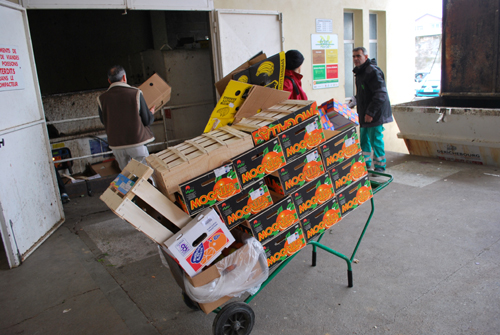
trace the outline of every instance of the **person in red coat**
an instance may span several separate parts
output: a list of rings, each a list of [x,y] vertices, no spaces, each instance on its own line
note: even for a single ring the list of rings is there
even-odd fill
[[[302,87],[301,80],[303,76],[300,74],[302,65],[304,60],[303,55],[299,51],[295,50],[290,50],[285,53],[286,61],[286,65],[284,85],[283,90],[291,92],[289,99],[296,100],[308,100],[307,96]]]

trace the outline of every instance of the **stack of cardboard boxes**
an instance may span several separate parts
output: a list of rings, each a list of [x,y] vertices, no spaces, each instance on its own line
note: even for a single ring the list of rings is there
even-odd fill
[[[160,231],[166,226],[163,222],[164,217],[176,227],[171,235],[163,235],[154,241],[169,249],[169,254],[181,265],[188,276],[196,278],[213,272],[212,264],[216,262],[222,250],[234,242],[235,229],[254,236],[263,246],[266,253],[268,267],[272,270],[306,245],[309,241],[333,226],[354,209],[372,197],[372,192],[354,123],[337,112],[328,110],[328,102],[319,107],[329,116],[336,130],[325,129],[316,102],[287,100],[288,92],[257,86],[250,86],[248,95],[239,105],[239,110],[234,116],[231,132],[245,132],[251,136],[253,147],[243,146],[240,152],[229,158],[225,155],[213,156],[200,144],[195,144],[202,156],[192,156],[197,169],[192,168],[188,155],[177,145],[168,152],[151,155],[148,161],[154,169],[153,177],[158,185],[171,185],[162,187],[162,197],[154,202],[175,202],[178,206],[175,212],[175,220],[171,220],[165,212],[162,219],[157,219]],[[160,157],[170,157],[173,152],[184,160],[172,170]],[[241,141],[233,145],[219,141],[222,145],[218,150],[236,153]],[[263,95],[255,94],[252,99],[252,92],[264,92],[268,99],[258,100]],[[138,229],[142,231],[141,223],[131,222]],[[215,130],[203,135],[213,139],[211,134],[220,130]],[[178,213],[180,207],[186,213],[184,218]],[[127,218],[114,209],[117,214],[130,222],[131,218]],[[172,187],[172,178],[180,183]],[[208,309],[218,307],[211,304]]]
[[[242,229],[251,234],[265,247],[269,268],[275,267],[306,245],[308,241],[332,226],[355,208],[370,198],[372,194],[365,163],[361,151],[357,132],[354,124],[338,114],[344,120],[349,121],[339,130],[323,130],[316,102],[286,100],[253,116],[261,121],[260,115],[287,105],[288,112],[260,127],[255,126],[251,132],[254,147],[224,162],[220,167],[179,184],[179,191],[175,193],[176,203],[192,217],[206,208],[214,208],[229,230]],[[249,116],[246,121],[253,119]]]

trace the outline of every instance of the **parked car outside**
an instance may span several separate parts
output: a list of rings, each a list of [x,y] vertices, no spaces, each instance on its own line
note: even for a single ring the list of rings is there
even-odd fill
[[[429,73],[427,72],[419,72],[415,74],[415,82],[419,83],[422,82]]]
[[[441,79],[440,74],[428,74],[422,82],[420,88],[417,88],[415,96],[419,97],[438,97],[440,92],[441,84]]]

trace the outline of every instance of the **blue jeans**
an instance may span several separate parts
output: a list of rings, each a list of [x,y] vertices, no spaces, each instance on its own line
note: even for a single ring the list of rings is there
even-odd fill
[[[386,160],[383,137],[383,133],[384,129],[383,125],[378,125],[380,126],[365,128],[360,128],[360,142],[362,151],[368,168],[371,168],[372,164],[372,160],[371,157],[373,148],[373,152],[374,168],[380,168],[385,170],[386,166]]]

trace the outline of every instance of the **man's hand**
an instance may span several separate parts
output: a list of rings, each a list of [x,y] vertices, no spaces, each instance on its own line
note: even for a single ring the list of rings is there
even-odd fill
[[[371,123],[373,121],[373,117],[370,116],[366,114],[364,118],[365,122],[367,123]]]
[[[155,112],[155,106],[153,106],[150,110],[150,111],[153,115]]]
[[[350,99],[349,104],[348,102],[348,107],[351,108],[355,107],[357,103],[356,100],[355,96],[352,96]]]

